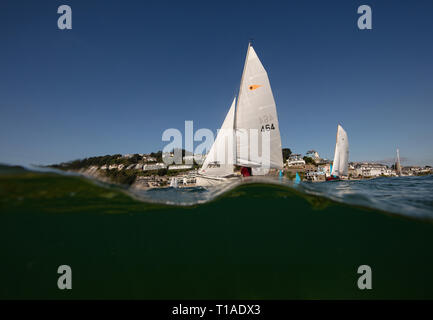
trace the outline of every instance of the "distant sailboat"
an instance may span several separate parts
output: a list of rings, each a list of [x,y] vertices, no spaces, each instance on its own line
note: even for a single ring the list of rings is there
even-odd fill
[[[299,172],[296,172],[295,181],[295,183],[300,183],[301,181],[301,179],[298,173]]]
[[[397,175],[400,176],[402,175],[401,168],[400,159],[399,150],[397,147],[397,157],[395,167]]]
[[[349,146],[347,134],[345,130],[343,129],[341,125],[338,125],[337,131],[336,142],[334,157],[331,174],[331,176],[326,178],[327,181],[335,180],[339,180],[343,176],[348,176],[348,166],[349,150]]]
[[[170,187],[174,188],[178,188],[178,182],[177,178],[173,177],[171,180],[170,185]]]
[[[243,175],[263,175],[270,169],[283,169],[283,164],[281,142],[276,106],[267,73],[260,61],[253,47],[249,43],[239,91],[238,99],[234,99],[218,134],[196,178],[196,185],[207,186],[229,181],[233,179],[239,179],[239,175],[235,175],[235,166],[243,167],[241,171]],[[269,133],[269,156],[265,158],[266,153],[262,151],[262,133]],[[252,146],[250,139],[246,141],[242,137],[249,136],[253,130],[258,133],[257,146]],[[251,151],[255,147],[257,152],[262,157],[258,159],[251,159]]]

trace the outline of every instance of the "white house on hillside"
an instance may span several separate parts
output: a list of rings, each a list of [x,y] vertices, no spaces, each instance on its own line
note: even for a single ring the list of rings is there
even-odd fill
[[[291,154],[287,160],[287,165],[288,167],[301,166],[305,165],[305,161],[302,158],[301,154]]]

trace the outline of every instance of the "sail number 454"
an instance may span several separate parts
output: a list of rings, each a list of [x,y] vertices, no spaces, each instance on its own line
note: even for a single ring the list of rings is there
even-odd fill
[[[262,125],[261,130],[261,132],[273,130],[275,130],[275,127],[273,123],[270,124]]]

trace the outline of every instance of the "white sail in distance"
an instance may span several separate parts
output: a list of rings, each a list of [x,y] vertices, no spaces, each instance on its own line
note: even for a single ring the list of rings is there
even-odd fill
[[[336,143],[334,157],[333,166],[331,174],[333,176],[348,176],[348,166],[349,150],[349,146],[347,134],[345,130],[343,129],[341,125],[338,125],[337,132]]]
[[[223,123],[212,146],[199,172],[202,174],[221,177],[233,174],[234,170],[235,156],[236,149],[235,151],[234,122],[236,99],[235,97]]]
[[[235,117],[235,127],[237,134],[237,155],[236,164],[243,166],[247,166],[259,169],[265,167],[278,169],[282,169],[283,165],[281,141],[277,111],[268,76],[253,47],[249,44],[240,87],[238,101]],[[269,150],[262,150],[262,141],[267,133],[269,136]],[[256,131],[257,139],[250,139],[253,136],[252,131]],[[248,136],[248,142],[240,137]],[[254,157],[256,152],[258,157]]]
[[[401,176],[401,165],[400,160],[399,149],[397,149],[397,154],[396,167],[395,165],[397,175]]]

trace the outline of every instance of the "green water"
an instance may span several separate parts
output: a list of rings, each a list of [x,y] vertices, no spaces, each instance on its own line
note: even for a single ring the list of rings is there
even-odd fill
[[[324,198],[309,196],[284,186],[256,184],[240,186],[210,203],[192,207],[172,207],[140,202],[115,189],[102,188],[81,178],[61,176],[56,174],[24,172],[17,169],[12,171],[4,170],[0,173],[0,298],[51,299],[102,299],[106,298],[135,299],[345,299],[433,298],[433,226],[431,222],[405,218],[367,209],[336,203]],[[364,264],[370,265],[373,273],[373,290],[359,290],[357,286],[357,267]],[[72,266],[72,290],[58,290],[57,285],[57,267],[64,264]]]

